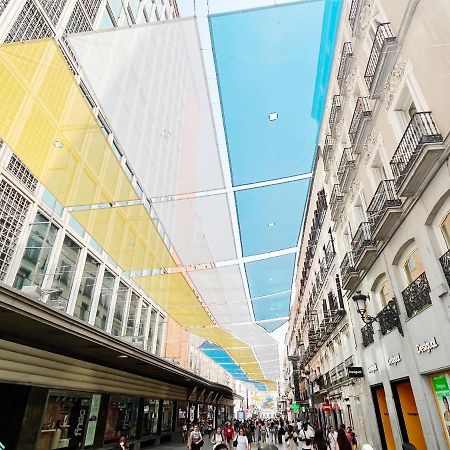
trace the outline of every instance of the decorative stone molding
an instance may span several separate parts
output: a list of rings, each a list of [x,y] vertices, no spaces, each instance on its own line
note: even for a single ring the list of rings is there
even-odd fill
[[[401,59],[399,59],[395,65],[392,71],[389,75],[387,79],[384,87],[384,91],[386,100],[386,108],[389,109],[392,104],[392,102],[400,81],[403,77],[406,65],[406,62]]]
[[[371,5],[372,1],[370,0],[366,0],[363,5],[361,9],[359,21],[361,31],[365,31],[369,25],[371,16]]]
[[[363,146],[363,162],[364,166],[366,166],[372,154],[377,142],[379,133],[374,129],[372,129]]]
[[[339,138],[342,136],[343,127],[344,123],[344,119],[342,117],[337,123],[335,126],[335,129],[336,137]]]

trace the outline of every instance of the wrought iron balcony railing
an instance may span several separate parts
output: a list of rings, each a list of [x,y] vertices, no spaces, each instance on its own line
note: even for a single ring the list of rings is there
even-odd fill
[[[431,143],[441,143],[443,139],[432,117],[431,112],[418,112],[413,115],[396,150],[390,162],[391,167],[395,178],[395,184],[397,189],[401,184],[425,145]]]
[[[367,347],[373,343],[374,343],[374,330],[372,324],[366,324],[365,326],[361,328],[361,330],[363,342],[364,347]]]
[[[337,74],[337,78],[339,89],[341,89],[344,81],[350,60],[353,55],[353,51],[352,49],[351,42],[345,42],[342,49],[340,61]]]
[[[364,119],[372,115],[372,111],[370,107],[369,100],[367,97],[359,97],[356,104],[351,123],[349,129],[349,138],[352,145],[357,141],[357,138],[361,130]],[[354,146],[354,147],[356,151],[356,147]]]
[[[371,51],[366,69],[364,78],[369,89],[372,87],[374,76],[377,70],[381,60],[381,56],[386,44],[390,42],[394,42],[396,38],[391,29],[390,23],[381,23],[378,27],[375,36]]]
[[[353,252],[348,252],[344,257],[341,264],[340,269],[343,284],[345,284],[345,282],[348,276],[352,273],[356,273],[358,272],[355,267],[354,257]]]
[[[326,248],[325,249],[325,264],[328,270],[330,269],[336,253],[335,250],[333,242],[330,240],[328,243]]]
[[[383,336],[395,328],[398,328],[401,334],[403,335],[403,332],[400,320],[399,313],[397,306],[396,300],[392,298],[392,300],[388,302],[386,306],[379,312],[377,316],[380,327],[380,330]]]
[[[361,0],[352,0],[350,8],[349,18],[349,22],[353,33],[355,32],[355,27],[358,15]]]
[[[334,206],[335,205],[343,200],[343,194],[342,192],[339,184],[335,184],[332,191],[330,199],[330,205]]]
[[[414,316],[421,312],[425,307],[432,304],[430,294],[430,286],[427,278],[425,272],[417,278],[404,290],[403,289],[402,295],[408,316],[409,318]]]
[[[445,253],[445,254],[441,256],[439,260],[449,287],[450,285],[450,250]]]
[[[349,170],[356,168],[356,162],[354,157],[352,153],[352,148],[344,148],[343,152],[337,172],[337,177],[340,185],[343,190],[344,187],[345,179],[347,176]]]
[[[327,135],[325,139],[325,142],[323,148],[323,158],[325,170],[329,170],[329,164],[331,161],[333,151],[334,141],[331,135]]]
[[[366,247],[373,247],[377,244],[371,238],[371,222],[362,222],[359,226],[352,240],[352,246],[355,262],[357,262]]]
[[[339,95],[334,95],[330,112],[329,121],[330,129],[333,129],[338,114],[341,109],[341,96]]]
[[[395,184],[394,180],[382,180],[379,185],[371,201],[367,210],[368,218],[371,223],[373,228],[375,228],[383,217],[388,208],[399,207],[403,204],[400,198],[399,198],[395,189]]]

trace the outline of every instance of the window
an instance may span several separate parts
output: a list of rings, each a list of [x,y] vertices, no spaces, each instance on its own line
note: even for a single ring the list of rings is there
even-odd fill
[[[108,5],[105,9],[99,24],[99,29],[106,29],[113,28],[115,25],[114,21],[112,18],[112,13],[110,13]]]
[[[173,407],[173,401],[164,400],[163,403],[162,419],[161,426],[161,432],[163,433],[167,433],[172,431],[172,427]]]
[[[94,289],[99,270],[100,264],[94,257],[89,254],[86,257],[78,294],[75,307],[74,316],[77,317],[86,322],[89,320],[90,311],[94,293]]]
[[[450,212],[449,212],[441,224],[440,227],[444,237],[447,248],[448,249],[450,249]]]
[[[20,290],[23,286],[34,285],[42,286],[44,278],[47,273],[49,259],[52,251],[58,230],[58,227],[53,224],[42,214],[38,212],[35,217],[25,249],[21,263],[13,285]]]
[[[157,309],[152,309],[151,314],[149,330],[148,339],[147,349],[152,352],[152,347],[153,339],[155,334],[157,321],[158,313]]]
[[[81,249],[79,245],[75,243],[72,239],[67,236],[65,236],[60,256],[57,265],[52,285],[52,288],[57,289],[62,289],[60,296],[60,298],[68,302],[72,287],[74,276],[78,261]]]
[[[115,18],[118,18],[121,12],[122,6],[122,0],[108,0],[108,5],[110,6],[111,10],[112,11]]]
[[[33,176],[29,169],[27,168],[17,156],[13,154],[10,159],[6,168],[10,173],[16,177],[30,192],[35,193],[38,183],[37,178]]]
[[[105,270],[98,304],[96,313],[95,326],[103,330],[106,330],[108,317],[113,294],[114,290],[114,286],[116,277],[109,271]]]
[[[135,327],[137,318],[137,314],[139,301],[139,296],[134,292],[133,291],[131,298],[127,321],[126,334],[128,336],[134,336]]]
[[[130,397],[112,396],[110,401],[107,415],[107,419],[104,437],[104,442],[106,443],[117,442],[118,437],[125,436],[129,439],[134,439],[136,436],[139,405],[139,399],[134,397]]]
[[[112,325],[112,334],[115,336],[122,336],[122,328],[125,308],[128,296],[129,289],[126,285],[121,282],[120,281],[116,301],[115,308]]]
[[[378,297],[382,307],[385,307],[393,298],[393,293],[390,285],[387,279],[381,283],[381,284],[378,291]]]
[[[417,249],[415,249],[406,260],[404,266],[404,270],[408,284],[410,284],[420,275],[424,272],[424,269]]]
[[[164,325],[165,321],[165,317],[161,315],[160,314],[158,322],[158,326],[157,337],[155,355],[160,356],[162,349],[163,342],[162,344],[162,342]]]
[[[144,436],[153,435],[157,434],[157,426],[159,411],[159,400],[155,400],[148,398],[144,399],[143,420],[142,433]]]

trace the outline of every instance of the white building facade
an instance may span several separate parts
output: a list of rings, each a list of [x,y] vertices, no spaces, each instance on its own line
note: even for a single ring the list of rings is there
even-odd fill
[[[450,34],[449,30],[450,4],[444,0],[429,1],[349,0],[344,5],[328,95],[328,104],[322,124],[317,161],[298,269],[299,302],[292,311],[288,336],[288,353],[300,357],[300,381],[305,387],[311,413],[331,419],[331,424],[338,424],[340,420],[355,427],[360,443],[370,442],[376,449],[401,449],[404,442],[410,442],[420,449],[444,449],[449,445],[450,413],[448,406],[450,375],[450,356],[446,341],[450,335],[449,310],[450,181],[448,165],[450,120],[448,116],[450,97],[447,87],[450,75]],[[359,314],[352,299],[358,291],[367,296],[366,309]],[[318,193],[324,189],[327,209],[316,217]],[[362,368],[363,379],[349,376],[348,367]],[[332,260],[326,242],[332,237],[336,254]],[[333,322],[333,304],[341,315]],[[327,315],[335,325],[328,325]],[[329,293],[336,295],[337,303]]]

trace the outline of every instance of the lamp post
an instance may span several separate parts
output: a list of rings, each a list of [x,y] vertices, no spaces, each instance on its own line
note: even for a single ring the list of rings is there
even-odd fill
[[[375,317],[371,316],[366,313],[367,309],[366,303],[369,298],[367,295],[361,293],[361,291],[357,291],[355,295],[352,298],[355,303],[357,311],[365,324],[370,325],[377,321],[379,322],[383,331],[385,325],[380,322],[382,321],[386,321],[393,325],[397,327],[401,335],[404,336],[399,314],[397,303],[395,297],[387,303],[386,307],[379,313]]]

